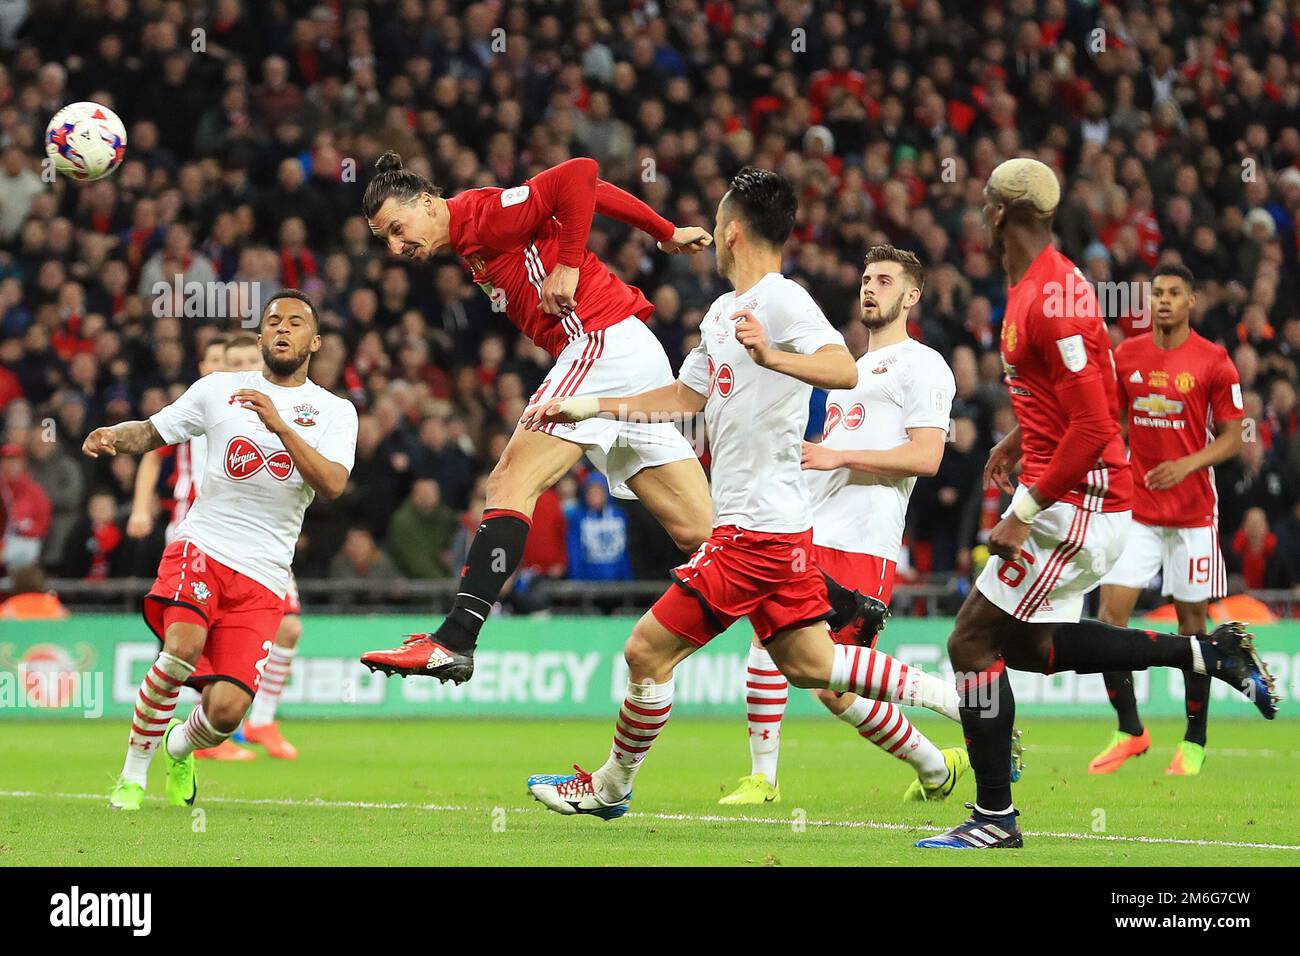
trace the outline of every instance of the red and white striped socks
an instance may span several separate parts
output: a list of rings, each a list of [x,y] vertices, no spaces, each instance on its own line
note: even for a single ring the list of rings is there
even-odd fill
[[[746,695],[749,743],[751,755],[751,774],[762,774],[769,784],[776,785],[782,722],[788,698],[788,682],[765,649],[751,644],[749,651],[746,681]]]
[[[671,678],[661,685],[651,681],[636,683],[629,680],[626,697],[618,716],[610,755],[605,764],[591,776],[597,796],[610,802],[623,799],[631,789],[633,778],[655,740],[669,719],[675,682]]]
[[[849,691],[864,697],[912,706],[922,706],[959,722],[959,695],[954,684],[906,665],[881,652],[861,646],[836,644],[828,688],[835,691]]]
[[[276,709],[285,684],[289,677],[296,652],[296,647],[287,648],[276,644],[270,650],[247,720],[250,725],[261,726],[275,722],[276,717]]]
[[[194,670],[194,666],[166,652],[161,652],[145,676],[139,690],[129,736],[127,753],[121,775],[125,780],[145,786],[150,762],[160,743],[168,723],[173,715],[180,690]]]
[[[948,770],[940,750],[915,727],[896,704],[880,700],[874,700],[858,696],[848,708],[837,716],[855,728],[861,737],[899,759],[911,764],[923,783],[930,786],[938,785],[947,778]]]
[[[214,748],[230,737],[231,732],[222,732],[213,727],[204,712],[202,702],[190,712],[184,724],[177,728],[167,739],[166,743],[168,752],[172,758],[180,759],[195,750]]]

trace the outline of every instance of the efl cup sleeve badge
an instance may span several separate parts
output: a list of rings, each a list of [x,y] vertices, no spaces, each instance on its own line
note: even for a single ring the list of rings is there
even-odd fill
[[[320,411],[311,405],[305,403],[294,406],[294,410],[295,414],[294,423],[304,427],[311,427],[316,425],[316,419],[319,415]]]
[[[1085,345],[1081,334],[1076,334],[1064,338],[1058,339],[1056,343],[1065,367],[1070,371],[1076,373],[1081,371],[1087,365],[1087,354]]]

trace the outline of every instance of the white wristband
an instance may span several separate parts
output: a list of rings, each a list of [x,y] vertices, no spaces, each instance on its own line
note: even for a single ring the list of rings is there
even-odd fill
[[[563,400],[560,407],[563,415],[575,422],[586,420],[595,417],[599,412],[599,398],[592,396],[578,396]]]
[[[1027,524],[1032,524],[1034,519],[1043,509],[1034,499],[1028,487],[1020,484],[1013,496],[1010,507],[1011,512],[1020,520]]]

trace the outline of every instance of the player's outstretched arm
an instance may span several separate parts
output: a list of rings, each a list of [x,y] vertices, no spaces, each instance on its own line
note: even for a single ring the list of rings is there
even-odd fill
[[[946,430],[934,427],[907,428],[909,440],[892,448],[881,450],[839,450],[808,442],[803,445],[802,465],[805,470],[832,470],[843,468],[875,476],[893,479],[935,475],[942,461],[946,442]]]
[[[114,456],[119,453],[132,454],[141,454],[165,446],[165,442],[150,420],[124,422],[114,426],[107,426],[94,429],[83,442],[82,452],[90,458],[97,458],[103,455]]]
[[[520,427],[534,431],[552,423],[573,423],[600,416],[624,420],[655,417],[661,420],[693,415],[703,410],[707,398],[679,380],[669,385],[634,396],[616,397],[575,396],[567,399],[544,401],[526,408],[520,420]]]

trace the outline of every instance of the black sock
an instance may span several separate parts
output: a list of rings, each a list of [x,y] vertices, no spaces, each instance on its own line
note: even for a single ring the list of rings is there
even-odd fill
[[[999,660],[994,666],[974,675],[958,688],[961,694],[960,715],[966,743],[977,786],[976,804],[980,810],[993,814],[1009,810],[1012,806],[1011,783],[1011,748],[1015,711],[1015,703],[1010,680],[1003,661]]]
[[[832,609],[832,615],[827,622],[832,630],[837,630],[849,622],[857,609],[857,599],[854,591],[840,584],[824,571],[822,571],[827,590],[829,602]]]
[[[1118,716],[1119,731],[1134,736],[1140,736],[1144,730],[1138,712],[1135,696],[1132,671],[1106,671],[1103,676],[1108,696]]]
[[[470,650],[475,646],[478,634],[507,581],[520,564],[531,523],[528,517],[518,512],[500,509],[487,509],[471,544],[451,612],[438,632],[439,640],[458,651]]]
[[[1152,667],[1165,666],[1191,671],[1193,664],[1191,645],[1186,637],[1133,628],[1120,628],[1085,618],[1077,623],[1057,624],[1054,629],[1048,651],[1047,672],[1101,673],[1119,670],[1144,670]]]
[[[1207,735],[1208,707],[1210,698],[1211,677],[1187,670],[1184,674],[1185,684],[1185,711],[1187,723],[1184,739],[1202,746],[1206,745]]]

